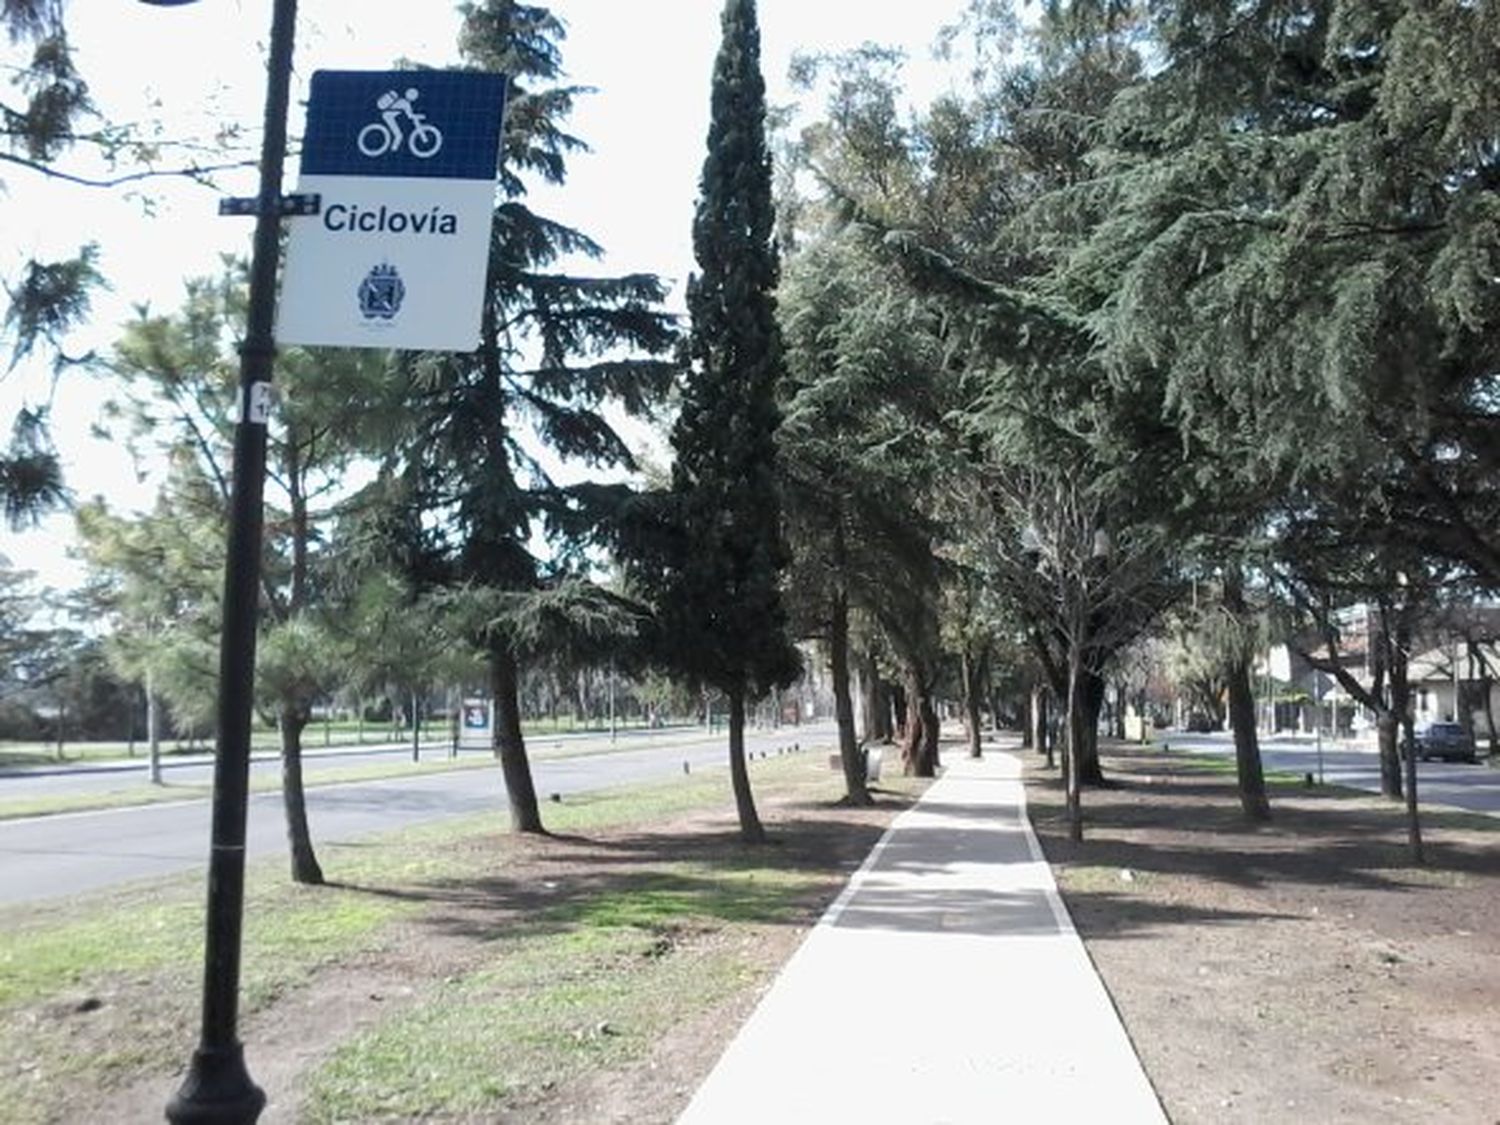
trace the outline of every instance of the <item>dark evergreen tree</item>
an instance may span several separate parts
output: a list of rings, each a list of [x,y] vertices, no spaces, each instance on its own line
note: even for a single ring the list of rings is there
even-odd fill
[[[690,280],[687,298],[692,323],[687,352],[692,365],[675,429],[672,501],[675,546],[655,594],[658,617],[671,660],[686,673],[721,690],[728,697],[730,766],[742,837],[751,843],[765,839],[750,789],[744,749],[745,703],[795,679],[798,657],[787,636],[779,579],[785,563],[775,469],[775,438],[780,419],[775,396],[784,361],[773,296],[778,278],[770,158],[765,137],[765,93],[760,67],[760,38],[754,0],[727,0],[722,17],[722,39],[713,74],[711,119],[693,229],[695,256],[702,272]]]
[[[658,308],[665,289],[655,276],[584,277],[559,268],[565,255],[598,257],[603,251],[582,233],[535,214],[523,201],[527,172],[556,185],[566,178],[566,156],[585,147],[560,127],[579,89],[560,84],[563,26],[546,8],[500,0],[465,5],[460,47],[466,63],[512,77],[504,137],[500,200],[493,225],[480,344],[475,352],[423,355],[412,363],[411,427],[390,461],[391,480],[400,482],[399,512],[385,522],[393,552],[422,589],[448,589],[453,611],[467,620],[487,659],[496,708],[495,738],[516,831],[543,832],[522,732],[518,697],[519,663],[530,651],[536,599],[544,599],[555,614],[559,597],[581,589],[576,574],[618,491],[600,487],[566,488],[555,482],[527,448],[534,436],[564,459],[579,459],[596,466],[634,468],[632,453],[602,412],[610,401],[632,415],[650,411],[670,386],[675,365],[654,357],[670,351],[677,338],[670,317]],[[529,546],[538,527],[550,539],[548,558],[537,558]],[[589,618],[598,599],[580,595],[578,616]]]
[[[1091,309],[1100,358],[1117,382],[1148,382],[1165,388],[1164,412],[1201,468],[1192,489],[1246,515],[1223,539],[1274,527],[1276,543],[1293,543],[1302,523],[1321,536],[1328,507],[1370,514],[1340,522],[1351,556],[1370,561],[1369,585],[1379,585],[1396,567],[1378,563],[1390,548],[1447,556],[1491,589],[1500,584],[1493,387],[1499,307],[1493,282],[1500,164],[1486,107],[1500,94],[1493,57],[1500,34],[1495,5],[1456,2],[1369,4],[1323,0],[1245,4],[1162,2],[1150,6],[1161,65],[1112,107],[1092,160],[1099,176],[1077,194],[1092,215],[1093,232],[1070,258],[1068,287]],[[1401,795],[1395,735],[1382,743],[1384,791]],[[1319,559],[1278,550],[1280,567]]]
[[[865,765],[856,740],[851,692],[851,620],[860,616],[877,624],[903,664],[912,717],[923,713],[920,686],[927,679],[912,663],[930,663],[930,645],[905,643],[911,635],[935,645],[935,629],[929,628],[936,576],[931,545],[939,529],[924,511],[934,470],[930,417],[941,350],[930,320],[889,270],[883,272],[857,239],[823,236],[789,260],[781,291],[780,317],[787,341],[787,373],[782,390],[784,419],[777,438],[787,540],[792,554],[789,606],[799,636],[823,640],[828,653],[849,802],[866,805]],[[934,725],[907,722],[903,767],[929,776],[935,773],[938,736],[933,707]]]
[[[64,21],[64,5],[58,0],[7,0],[0,8],[0,27],[14,46],[31,51],[10,73],[10,84],[19,99],[0,101],[0,164],[45,172],[59,154],[77,139],[75,122],[93,112],[86,84],[75,68]],[[60,366],[67,361],[61,339],[87,316],[90,292],[102,282],[95,268],[97,249],[92,244],[83,246],[73,258],[55,261],[27,260],[14,282],[7,282],[1,328],[12,367],[41,347],[52,352]],[[0,502],[7,521],[16,528],[67,501],[60,468],[48,435],[46,406],[29,406],[14,412],[8,448],[0,449]]]
[[[13,49],[4,61],[5,89],[0,91],[0,172],[10,171],[104,189],[163,175],[200,178],[240,162],[209,163],[196,155],[186,167],[159,167],[164,153],[186,147],[199,153],[223,146],[221,141],[164,143],[157,129],[145,122],[129,124],[104,119],[94,104],[85,77],[77,68],[68,29],[68,0],[3,0],[0,4],[0,32]],[[46,357],[58,371],[92,357],[70,355],[64,346],[69,333],[88,319],[91,295],[105,283],[97,268],[98,246],[86,242],[73,256],[54,260],[27,258],[13,278],[0,279],[0,344],[12,367],[30,357]],[[39,401],[6,408],[10,429],[7,448],[0,448],[0,506],[8,523],[18,527],[68,502],[59,464],[49,437],[47,404]],[[70,152],[89,156],[93,164],[67,167]],[[110,171],[101,178],[96,171],[101,164]]]
[[[935,699],[941,667],[939,613],[941,568],[932,551],[939,538],[935,485],[963,453],[948,421],[956,406],[952,343],[936,303],[908,286],[857,238],[828,227],[816,231],[792,261],[780,291],[781,319],[788,338],[788,376],[783,393],[787,419],[780,436],[784,498],[798,596],[794,605],[806,625],[823,617],[838,700],[845,601],[875,626],[900,671],[902,768],[913,775],[936,776],[940,730]],[[831,79],[826,120],[804,131],[796,156],[840,197],[877,216],[907,216],[922,193],[923,170],[914,132],[900,122],[898,60],[888,51],[868,46],[836,56],[800,60],[798,79],[810,86]],[[855,752],[851,715],[845,715],[839,734],[848,777],[864,769]],[[838,203],[803,208],[804,214],[838,213]],[[808,577],[824,579],[820,592]]]

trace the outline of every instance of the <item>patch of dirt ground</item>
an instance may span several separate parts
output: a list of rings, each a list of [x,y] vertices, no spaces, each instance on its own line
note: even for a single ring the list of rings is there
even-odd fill
[[[1425,865],[1411,862],[1402,808],[1388,799],[1332,788],[1274,785],[1272,823],[1253,827],[1241,815],[1233,777],[1153,747],[1104,746],[1105,787],[1084,790],[1085,841],[1069,842],[1059,781],[1031,751],[1024,754],[1032,819],[1074,920],[1175,1125],[1268,1122],[1498,1123],[1500,1107],[1500,819],[1424,808]]]
[[[240,1025],[250,1072],[269,1097],[261,1122],[271,1125],[301,1121],[304,1078],[341,1044],[430,995],[443,983],[484,967],[495,956],[494,941],[544,909],[615,893],[657,870],[684,863],[735,865],[747,856],[730,814],[686,817],[647,828],[592,832],[586,837],[520,837],[504,834],[474,838],[467,846],[493,853],[493,878],[364,890],[421,900],[422,911],[396,923],[379,948],[321,967],[311,981],[244,1017]],[[878,792],[875,807],[861,808],[767,795],[757,800],[772,843],[755,861],[809,875],[786,915],[769,921],[731,918],[703,922],[670,937],[668,956],[701,957],[728,948],[742,967],[740,982],[730,994],[682,1013],[666,1033],[626,1063],[520,1089],[476,1121],[651,1125],[674,1121],[776,974],[894,817],[916,799],[907,792]],[[160,1122],[166,1099],[182,1078],[153,1069],[124,1075],[108,1089],[84,1091],[61,1106],[56,1121]],[[110,1007],[140,1009],[145,997],[120,996]],[[176,1029],[180,1042],[192,1039],[191,1024]],[[423,1120],[472,1120],[435,1114]],[[921,784],[904,781],[901,786],[915,794]]]

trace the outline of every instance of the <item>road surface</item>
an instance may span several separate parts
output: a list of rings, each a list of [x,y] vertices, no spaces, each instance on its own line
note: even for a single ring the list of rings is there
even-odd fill
[[[0,822],[0,904],[39,901],[205,867],[209,843],[209,803],[198,800]],[[488,810],[501,820],[506,816],[499,766],[493,769],[464,770],[386,780],[314,787],[307,790],[308,813],[315,846],[351,842],[372,834]],[[726,736],[674,732],[668,740],[606,752],[532,758],[533,775],[540,798],[684,777],[684,762],[691,770],[722,769],[726,763]],[[286,854],[280,792],[251,795],[247,831],[248,860]],[[747,752],[774,754],[795,744],[825,748],[833,742],[831,723],[746,732]],[[1,794],[14,779],[0,781]]]
[[[149,781],[145,757],[107,761],[87,760],[37,766],[0,767],[0,802],[73,795],[99,794],[136,788]],[[592,731],[528,737],[527,748],[532,759],[703,740],[703,728],[673,727],[653,731],[639,728],[620,732],[614,743],[606,732]],[[316,737],[304,739],[303,759],[305,775],[312,781],[320,771],[399,765],[410,761],[410,743],[397,740],[362,747],[350,745],[325,748]],[[205,786],[212,782],[212,754],[165,756],[160,760],[166,785]],[[277,779],[280,771],[279,752],[260,750],[252,756],[251,777]],[[422,746],[421,762],[447,761],[451,754],[447,742]],[[484,760],[492,752],[482,747],[462,747],[459,758]]]
[[[1500,814],[1500,771],[1482,760],[1480,764],[1441,762],[1418,762],[1418,798],[1421,805],[1440,805],[1481,813]],[[1381,791],[1378,759],[1374,748],[1355,747],[1347,742],[1325,742],[1322,753],[1322,777],[1326,783],[1377,792]],[[1319,755],[1314,739],[1304,736],[1263,737],[1260,742],[1264,767],[1319,777]],[[1227,733],[1194,734],[1172,731],[1158,732],[1157,741],[1169,744],[1172,750],[1230,756],[1234,754],[1233,736]]]

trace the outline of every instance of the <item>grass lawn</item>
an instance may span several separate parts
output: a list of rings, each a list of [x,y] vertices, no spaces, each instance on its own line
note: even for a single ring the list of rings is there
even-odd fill
[[[894,781],[877,811],[837,809],[841,786],[822,751],[754,762],[757,801],[778,844],[749,850],[737,842],[726,776],[717,770],[654,787],[581,795],[543,808],[551,838],[519,837],[501,831],[504,811],[319,851],[330,885],[311,889],[287,883],[281,859],[252,866],[248,881],[241,1024],[251,1071],[290,1121],[492,1118],[561,1097],[577,1085],[639,1068],[661,1039],[714,1014],[726,999],[751,992],[779,962],[766,954],[816,915],[920,783]],[[173,1090],[196,1038],[202,919],[202,877],[193,875],[59,903],[0,910],[0,1105],[7,1122],[152,1119]]]

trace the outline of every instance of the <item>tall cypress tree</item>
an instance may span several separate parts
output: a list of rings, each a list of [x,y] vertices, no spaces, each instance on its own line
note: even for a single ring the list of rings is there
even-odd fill
[[[774,394],[784,364],[773,295],[777,282],[770,158],[765,137],[765,90],[760,68],[760,37],[754,0],[727,0],[722,17],[722,39],[713,74],[711,120],[693,228],[695,257],[701,271],[690,280],[686,299],[692,323],[687,352],[691,367],[674,435],[673,501],[678,545],[656,604],[674,661],[691,675],[721,690],[728,697],[730,766],[742,836],[749,843],[765,839],[750,789],[744,749],[745,704],[793,681],[799,669],[797,654],[788,639],[778,578],[785,563],[775,471],[775,434],[780,420]]]

